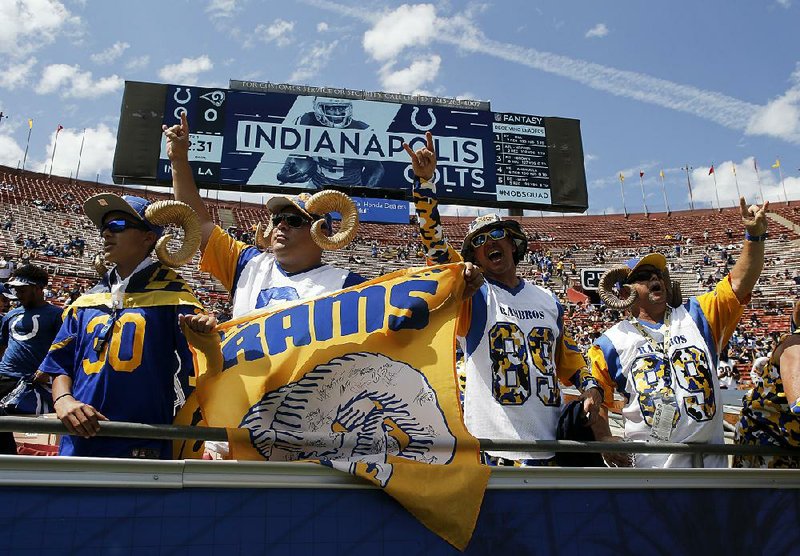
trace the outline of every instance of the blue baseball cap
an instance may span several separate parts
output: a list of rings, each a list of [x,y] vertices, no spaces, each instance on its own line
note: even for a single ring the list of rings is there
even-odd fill
[[[626,266],[633,272],[639,268],[645,266],[652,266],[663,272],[667,267],[667,261],[663,254],[657,253],[650,253],[642,257],[632,258],[625,262]]]
[[[163,227],[152,224],[145,218],[145,212],[150,203],[147,199],[130,195],[119,196],[112,193],[103,193],[91,197],[84,202],[84,211],[86,215],[96,227],[101,228],[102,226],[104,217],[111,212],[121,212],[130,215],[133,219],[138,221],[145,225],[148,229],[160,237],[163,232]]]

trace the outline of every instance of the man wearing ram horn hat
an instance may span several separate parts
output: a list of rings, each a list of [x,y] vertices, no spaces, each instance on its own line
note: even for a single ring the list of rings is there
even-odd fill
[[[203,308],[185,281],[171,269],[187,263],[198,249],[200,233],[196,215],[187,205],[174,201],[149,202],[141,197],[103,193],[89,198],[84,205],[85,213],[98,229],[103,241],[103,262],[114,266],[108,271],[102,264],[103,277],[97,285],[70,305],[64,315],[64,321],[41,367],[42,371],[54,376],[53,397],[56,414],[71,434],[63,437],[59,449],[59,455],[169,459],[172,453],[170,441],[95,436],[102,420],[126,421],[150,424],[171,424],[176,413],[185,402],[193,369],[193,361],[179,323],[187,315],[210,328],[214,323],[214,317],[201,314]],[[162,233],[166,224],[176,224],[184,229],[184,242],[177,252],[171,254],[166,247],[172,235]],[[154,250],[159,261],[149,258]]]
[[[609,308],[629,311],[630,315],[600,336],[589,351],[593,375],[604,388],[606,404],[611,404],[615,389],[625,397],[623,413],[626,439],[637,441],[719,444],[723,443],[723,409],[716,369],[718,358],[733,333],[763,268],[768,204],[748,206],[741,197],[740,206],[745,232],[741,254],[736,264],[711,292],[694,297],[683,303],[679,284],[670,278],[665,257],[657,252],[628,261],[626,265],[609,270],[601,279],[600,296]],[[692,454],[636,454],[632,459],[625,454],[606,454],[606,462],[613,466],[660,467],[693,467]],[[611,435],[605,410],[594,428],[597,440],[620,440]],[[727,467],[727,455],[705,455],[702,467]]]
[[[358,212],[348,195],[332,190],[318,192],[312,196],[305,194],[295,198],[275,197],[270,199],[267,205],[272,217],[265,229],[259,223],[255,247],[236,240],[214,223],[198,192],[188,160],[189,136],[188,123],[184,112],[180,124],[163,128],[167,141],[167,153],[172,165],[174,198],[191,206],[198,214],[202,236],[200,246],[202,254],[200,269],[210,273],[222,283],[231,294],[233,319],[257,309],[272,308],[290,301],[313,298],[363,282],[364,278],[348,270],[321,263],[323,250],[342,249],[356,236],[358,225]],[[333,235],[328,214],[335,211],[342,214],[341,229]],[[273,253],[265,252],[270,247]]]

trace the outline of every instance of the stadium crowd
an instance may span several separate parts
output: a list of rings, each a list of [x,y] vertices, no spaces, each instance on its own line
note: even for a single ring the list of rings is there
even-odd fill
[[[698,295],[712,291],[729,276],[742,252],[743,242],[735,229],[738,211],[709,215],[716,225],[699,230],[695,219],[674,217],[672,221],[649,222],[608,218],[623,228],[613,240],[598,232],[595,221],[588,219],[579,235],[569,232],[582,218],[519,219],[527,245],[515,267],[517,276],[553,293],[563,311],[563,330],[580,351],[586,353],[609,328],[625,319],[624,311],[601,303],[594,292],[581,287],[581,270],[609,266],[628,260],[640,260],[654,253],[662,255],[669,274],[680,279],[687,294]],[[75,302],[97,281],[91,260],[101,247],[80,207],[93,194],[119,188],[79,183],[4,168],[0,188],[1,233],[0,238],[0,282],[10,281],[15,270],[35,262],[47,271],[51,281],[42,288],[43,300],[64,308]],[[291,265],[280,253],[280,247],[261,245],[273,259],[260,259],[262,251],[250,246],[259,244],[257,222],[271,222],[277,236],[288,239],[297,231],[290,213],[312,220],[317,217],[295,200],[272,202],[265,207],[237,205],[184,196],[178,171],[175,186],[176,196],[201,214],[203,259],[182,268],[186,281],[206,311],[222,322],[247,310],[268,306],[275,297],[264,298],[259,282],[274,283],[275,277],[259,261],[250,272],[231,272],[243,255],[250,261],[276,260],[282,269]],[[786,299],[795,299],[800,293],[800,278],[795,251],[780,248],[799,239],[790,227],[771,231],[774,250],[752,292],[751,306],[730,332],[730,340],[720,352],[719,376],[722,387],[745,389],[757,383],[788,326]],[[340,278],[325,277],[323,293],[400,268],[423,265],[430,256],[430,244],[413,217],[409,226],[366,225],[343,251],[321,250],[298,267],[302,273],[327,262],[326,268],[341,268]],[[455,246],[476,235],[461,218],[444,219],[442,225]],[[231,260],[206,258],[208,240],[221,252],[220,240],[237,247]],[[240,217],[226,222],[220,216],[222,207]],[[165,198],[158,194],[143,192],[147,202]],[[797,222],[797,211],[788,209],[781,214]],[[252,293],[242,293],[242,280],[250,280]],[[172,142],[182,136],[177,129]],[[62,224],[54,229],[53,220]],[[319,294],[315,289],[305,295]]]

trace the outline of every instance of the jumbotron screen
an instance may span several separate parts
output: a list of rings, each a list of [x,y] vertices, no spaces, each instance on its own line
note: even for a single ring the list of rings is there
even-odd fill
[[[585,211],[588,203],[579,120],[491,111],[487,102],[236,81],[227,89],[134,82],[126,82],[112,174],[116,183],[170,184],[172,172],[160,126],[179,123],[181,113],[186,111],[191,133],[190,160],[197,183],[206,187],[252,192],[291,193],[331,188],[362,196],[411,200],[412,169],[403,142],[416,149],[425,145],[425,131],[433,133],[438,160],[436,181],[439,200],[446,204],[566,211]]]

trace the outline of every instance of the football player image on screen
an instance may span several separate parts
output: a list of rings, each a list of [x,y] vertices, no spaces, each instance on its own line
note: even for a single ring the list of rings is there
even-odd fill
[[[350,187],[354,186],[377,187],[384,174],[383,164],[379,161],[345,158],[301,155],[289,155],[276,177],[280,183],[307,183],[315,189],[324,189],[331,186]],[[367,123],[353,118],[353,105],[351,100],[334,98],[314,97],[313,110],[302,115],[295,121],[295,125],[323,127],[342,129],[365,130],[370,128]]]

